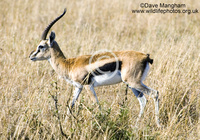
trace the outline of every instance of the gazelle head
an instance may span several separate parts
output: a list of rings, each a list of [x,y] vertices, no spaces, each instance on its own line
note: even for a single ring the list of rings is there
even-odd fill
[[[29,57],[32,61],[47,60],[51,58],[50,48],[51,46],[52,41],[54,41],[55,37],[55,33],[53,32],[51,32],[51,36],[50,34],[49,39],[46,39],[48,33],[51,28],[59,19],[63,17],[66,12],[66,10],[65,8],[63,14],[59,16],[50,23],[43,32],[41,38],[41,40],[35,51],[32,51]]]

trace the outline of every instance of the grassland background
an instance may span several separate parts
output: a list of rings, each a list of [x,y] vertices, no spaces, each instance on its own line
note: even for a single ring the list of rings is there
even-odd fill
[[[200,139],[200,77],[199,71],[200,67],[200,18],[199,14],[132,14],[131,9],[139,9],[140,0],[113,0],[109,1],[103,0],[98,1],[88,0],[83,1],[55,0],[0,0],[0,113],[0,139],[64,139],[60,131],[58,118],[53,99],[49,94],[58,95],[58,104],[59,112],[64,133],[66,133],[70,139]],[[56,34],[56,39],[67,58],[78,56],[85,54],[90,54],[102,49],[114,50],[135,50],[151,54],[154,61],[145,84],[159,91],[160,93],[160,119],[163,129],[157,129],[154,119],[154,106],[152,100],[147,96],[148,102],[144,114],[139,124],[138,129],[134,127],[139,111],[139,104],[135,96],[128,90],[128,99],[122,107],[125,91],[125,84],[97,88],[96,92],[103,110],[100,112],[97,105],[92,102],[85,89],[81,94],[77,103],[73,114],[77,117],[78,121],[72,117],[66,120],[67,105],[72,93],[73,87],[57,77],[48,62],[31,62],[28,57],[31,51],[35,49],[40,40],[41,33],[50,21],[63,12],[64,7],[68,9],[67,13],[52,29]],[[189,1],[191,0],[176,1],[168,0],[168,3],[185,3],[189,9],[200,9],[200,2],[197,0]],[[159,3],[163,0],[153,1],[149,0],[148,3]]]

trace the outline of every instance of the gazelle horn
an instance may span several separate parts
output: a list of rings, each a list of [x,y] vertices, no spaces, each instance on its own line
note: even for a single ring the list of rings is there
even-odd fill
[[[43,32],[41,38],[41,40],[46,40],[46,37],[50,29],[59,19],[63,17],[66,12],[66,8],[65,7],[63,14],[59,16],[50,23]]]

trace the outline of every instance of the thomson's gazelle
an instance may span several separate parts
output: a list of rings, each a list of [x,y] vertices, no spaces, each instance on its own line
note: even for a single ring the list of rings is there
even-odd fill
[[[118,83],[123,82],[129,86],[129,87],[136,96],[140,104],[140,108],[139,119],[143,113],[146,103],[146,99],[143,93],[149,95],[153,98],[155,105],[155,116],[157,125],[159,126],[159,110],[158,91],[155,90],[148,87],[143,84],[143,81],[147,75],[149,68],[149,63],[152,64],[154,59],[150,59],[149,54],[146,54],[134,51],[124,51],[108,52],[100,53],[92,55],[85,55],[74,58],[66,58],[55,40],[55,33],[51,32],[49,39],[46,39],[48,33],[51,27],[66,13],[66,8],[63,14],[58,17],[50,23],[44,31],[42,35],[40,44],[37,47],[35,51],[30,54],[30,59],[33,61],[44,60],[48,60],[53,68],[59,76],[63,78],[68,82],[75,86],[71,107],[73,107],[78,97],[82,90],[84,85],[89,85],[90,89],[94,95],[96,99],[97,103],[99,103],[97,96],[95,92],[94,87],[109,85]]]

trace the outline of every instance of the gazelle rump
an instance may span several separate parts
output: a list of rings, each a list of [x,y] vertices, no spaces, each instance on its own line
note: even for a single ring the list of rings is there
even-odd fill
[[[63,78],[68,82],[74,85],[75,88],[71,105],[71,109],[74,106],[75,102],[78,98],[82,90],[84,85],[88,85],[90,90],[94,95],[98,104],[99,103],[94,87],[110,85],[115,84],[122,82],[128,85],[137,98],[139,102],[140,106],[140,111],[138,119],[142,116],[146,103],[146,99],[144,94],[150,95],[153,99],[155,104],[155,116],[158,127],[160,127],[159,120],[159,110],[158,91],[150,88],[143,84],[143,81],[147,75],[149,68],[149,64],[153,64],[153,59],[149,58],[149,54],[145,54],[140,52],[132,51],[125,51],[107,52],[99,53],[92,55],[85,55],[74,58],[66,58],[60,48],[58,44],[55,40],[55,33],[51,32],[49,39],[46,39],[48,33],[51,27],[66,13],[66,8],[62,15],[61,15],[51,22],[44,31],[42,35],[40,44],[38,46],[35,51],[30,54],[30,59],[33,61],[48,60],[51,65],[58,75]]]

